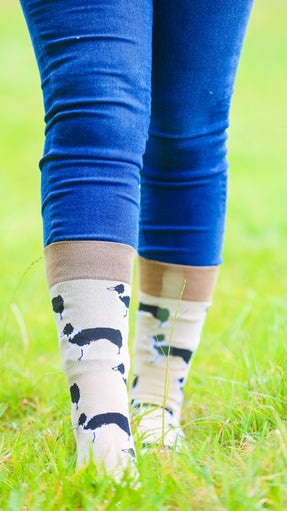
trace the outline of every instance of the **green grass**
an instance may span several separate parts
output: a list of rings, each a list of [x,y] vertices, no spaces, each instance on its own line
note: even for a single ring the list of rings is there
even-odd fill
[[[20,6],[13,0],[0,1],[0,232],[1,238],[0,339],[0,509],[5,511],[26,510],[195,510],[285,510],[287,506],[287,442],[286,313],[287,293],[286,286],[287,234],[286,197],[287,41],[286,25],[287,5],[285,0],[256,0],[241,60],[232,108],[229,148],[230,173],[228,217],[223,265],[221,269],[212,307],[209,312],[200,347],[194,360],[186,387],[183,417],[190,449],[174,456],[151,453],[138,461],[143,486],[136,492],[127,487],[115,489],[108,478],[97,479],[94,468],[74,474],[75,456],[71,456],[75,448],[69,420],[69,398],[64,375],[61,370],[58,343],[45,280],[43,258],[33,264],[42,254],[42,243],[38,161],[41,156],[43,140],[43,109],[37,69]],[[134,330],[136,281],[131,312],[131,342]],[[32,263],[30,268],[14,293],[22,275]]]

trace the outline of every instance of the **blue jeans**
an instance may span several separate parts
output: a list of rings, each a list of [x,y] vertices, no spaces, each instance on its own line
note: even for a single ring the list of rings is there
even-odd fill
[[[118,242],[134,246],[142,257],[170,263],[200,266],[220,264],[225,226],[227,186],[226,131],[229,124],[229,111],[236,73],[253,0],[20,0],[27,23],[39,68],[43,92],[46,124],[44,153],[40,163],[42,178],[42,209],[44,232],[44,245],[63,240],[98,240]]]

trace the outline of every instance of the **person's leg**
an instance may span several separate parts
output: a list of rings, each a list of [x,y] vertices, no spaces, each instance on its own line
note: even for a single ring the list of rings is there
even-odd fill
[[[125,0],[103,1],[89,0],[21,0],[22,5],[34,47],[40,72],[45,108],[46,134],[44,152],[40,165],[42,176],[42,206],[46,270],[52,304],[58,332],[63,366],[70,390],[72,403],[72,421],[78,448],[78,466],[88,461],[91,450],[95,461],[103,460],[107,470],[114,469],[120,458],[125,464],[133,453],[133,441],[131,437],[126,382],[129,369],[128,338],[128,313],[134,253],[137,246],[138,230],[138,218],[139,172],[146,143],[150,118],[150,97],[152,30],[152,0],[131,1]]]
[[[165,404],[166,425],[179,425],[182,397],[182,390],[193,355],[198,345],[207,309],[210,304],[221,257],[225,224],[227,187],[226,132],[229,122],[229,112],[234,83],[244,37],[253,0],[183,0],[178,3],[171,0],[154,0],[152,91],[152,104],[151,121],[141,177],[141,197],[139,242],[140,304],[138,312],[135,345],[133,403],[139,407],[142,403]],[[146,439],[154,440],[160,436],[162,429],[162,418],[158,409],[143,418],[141,429],[147,432],[154,426],[158,433],[146,435]],[[169,381],[168,398],[164,400],[166,361],[169,353]],[[170,343],[170,338],[176,310],[184,280],[186,284]],[[166,445],[176,442],[175,431],[166,436]],[[165,310],[166,322],[159,319]]]

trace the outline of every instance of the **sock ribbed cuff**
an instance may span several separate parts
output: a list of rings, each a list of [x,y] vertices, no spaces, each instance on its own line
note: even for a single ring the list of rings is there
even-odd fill
[[[219,266],[188,266],[163,263],[158,261],[150,260],[138,257],[139,267],[139,287],[142,292],[153,296],[169,298],[179,298],[184,285],[184,290],[182,296],[183,300],[206,302],[204,301],[211,301],[218,273]]]
[[[66,281],[82,279],[115,280],[131,284],[133,276],[133,264],[135,252],[134,248],[128,245],[112,242],[88,240],[73,240],[67,241],[56,242],[44,248],[44,252],[46,273],[49,289],[55,284]]]

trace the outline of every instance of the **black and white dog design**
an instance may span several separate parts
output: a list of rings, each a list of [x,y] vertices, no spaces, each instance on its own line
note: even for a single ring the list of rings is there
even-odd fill
[[[88,350],[91,343],[96,341],[105,339],[117,346],[118,350],[118,354],[120,354],[120,350],[122,346],[122,335],[120,331],[112,328],[102,327],[79,330],[76,329],[69,323],[65,325],[61,337],[66,337],[67,341],[72,347],[76,348],[80,348],[81,352],[81,356],[77,359],[80,361]]]
[[[53,311],[60,314],[60,319],[62,320],[64,315],[65,315],[64,301],[61,295],[55,296],[57,297],[52,298],[52,303]]]
[[[147,304],[140,302],[139,305],[138,311],[141,311],[149,313],[155,318],[159,320],[160,321],[159,326],[159,327],[163,327],[168,325],[168,318],[169,320],[170,313],[169,309]]]
[[[78,410],[81,399],[80,396],[80,390],[77,384],[75,382],[70,388],[70,392],[72,403],[76,404],[76,410]]]
[[[126,307],[126,311],[124,317],[126,317],[127,316],[130,303],[130,296],[125,293],[125,289],[124,284],[120,284],[114,287],[106,288],[110,291],[116,291],[116,292],[118,295],[118,297]]]
[[[182,404],[183,402],[184,397],[183,394],[183,388],[186,382],[186,378],[182,377],[183,378],[175,379],[175,380],[177,384],[179,396],[179,403]]]
[[[135,452],[133,448],[129,448],[127,449],[122,449],[122,451],[130,455],[133,461],[136,461],[136,456]]]
[[[118,366],[112,367],[113,370],[118,371],[119,371],[122,376],[124,382],[126,385],[127,379],[125,377],[125,367],[123,363],[119,364]]]
[[[187,349],[170,346],[163,335],[149,336],[149,337],[153,341],[150,347],[152,352],[156,355],[155,359],[150,362],[155,364],[160,362],[165,359],[169,356],[176,357],[181,357],[185,364],[189,364],[191,357],[193,353],[192,351]]]
[[[132,382],[132,386],[131,384],[132,390],[134,390],[138,383],[139,377],[138,375],[134,375]]]
[[[86,432],[93,431],[93,437],[92,441],[94,443],[100,432],[101,428],[107,425],[114,424],[124,431],[128,436],[129,441],[131,437],[131,430],[130,432],[129,422],[127,417],[120,413],[114,412],[110,412],[106,413],[100,414],[90,417],[86,416],[86,414],[82,413],[79,418],[77,428],[82,427],[82,430]]]
[[[163,409],[170,414],[170,417],[174,416],[173,415],[173,410],[167,407],[164,407],[160,405],[152,403],[142,402],[139,401],[134,399],[131,399],[131,404],[133,408],[137,408],[138,409],[142,408],[143,410],[151,408],[155,408],[161,410]]]

